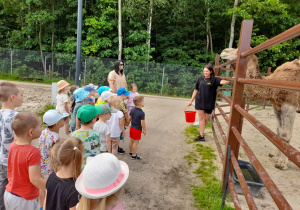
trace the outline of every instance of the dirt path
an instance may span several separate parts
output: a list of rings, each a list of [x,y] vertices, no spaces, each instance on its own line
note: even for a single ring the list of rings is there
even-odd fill
[[[145,107],[144,109],[146,116],[147,135],[143,137],[138,147],[138,154],[144,158],[141,161],[131,160],[130,156],[126,155],[118,157],[128,163],[130,170],[130,175],[129,180],[125,188],[125,194],[123,197],[126,201],[128,209],[192,209],[193,197],[191,194],[189,185],[191,182],[190,169],[187,165],[187,161],[183,157],[188,154],[187,149],[188,145],[184,141],[183,131],[187,125],[184,120],[184,114],[183,109],[187,104],[189,100],[179,99],[175,99],[147,96],[145,99]],[[122,141],[121,146],[128,152],[128,136],[123,144]]]

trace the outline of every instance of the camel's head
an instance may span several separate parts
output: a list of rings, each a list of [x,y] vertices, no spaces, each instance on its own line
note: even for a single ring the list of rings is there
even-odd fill
[[[231,60],[236,58],[237,57],[237,53],[238,49],[232,48],[228,48],[224,49],[220,55],[221,59]]]

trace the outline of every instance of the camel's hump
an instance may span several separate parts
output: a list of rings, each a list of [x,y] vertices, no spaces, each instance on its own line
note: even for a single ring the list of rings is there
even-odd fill
[[[264,79],[269,80],[275,80],[294,81],[300,81],[300,60],[298,59],[295,60],[290,62],[287,62],[278,67],[271,75],[264,78]]]

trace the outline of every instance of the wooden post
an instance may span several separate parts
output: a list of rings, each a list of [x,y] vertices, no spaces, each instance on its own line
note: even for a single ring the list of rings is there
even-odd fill
[[[221,70],[221,68],[216,68],[218,69],[215,68],[214,70],[216,76],[220,76]],[[216,56],[215,63],[215,67],[217,66],[219,66],[220,58],[220,56]]]
[[[249,50],[250,46],[253,24],[253,20],[244,20],[242,24],[239,42],[239,46],[238,50],[237,57],[236,69],[234,73],[234,82],[232,100],[230,115],[228,126],[229,129],[227,143],[225,147],[226,149],[225,158],[228,152],[227,149],[229,144],[234,155],[238,159],[239,148],[240,146],[239,142],[231,128],[234,127],[241,129],[243,122],[241,114],[235,109],[235,105],[239,105],[242,106],[243,100],[244,84],[238,82],[238,79],[246,77],[247,65],[248,61],[248,57],[244,58],[241,58],[241,54]],[[230,166],[230,175],[233,169],[231,162],[229,166],[227,164],[225,160],[224,164],[222,180],[222,188],[224,192],[225,186],[225,182],[226,168]]]
[[[271,67],[268,67],[267,74],[268,75],[272,74],[271,73]]]

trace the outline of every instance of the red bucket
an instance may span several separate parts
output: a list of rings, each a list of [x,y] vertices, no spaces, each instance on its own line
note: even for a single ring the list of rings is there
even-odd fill
[[[196,112],[197,111],[186,111],[186,108],[189,106],[185,107],[184,111],[185,113],[186,122],[189,123],[194,123],[195,122]]]

